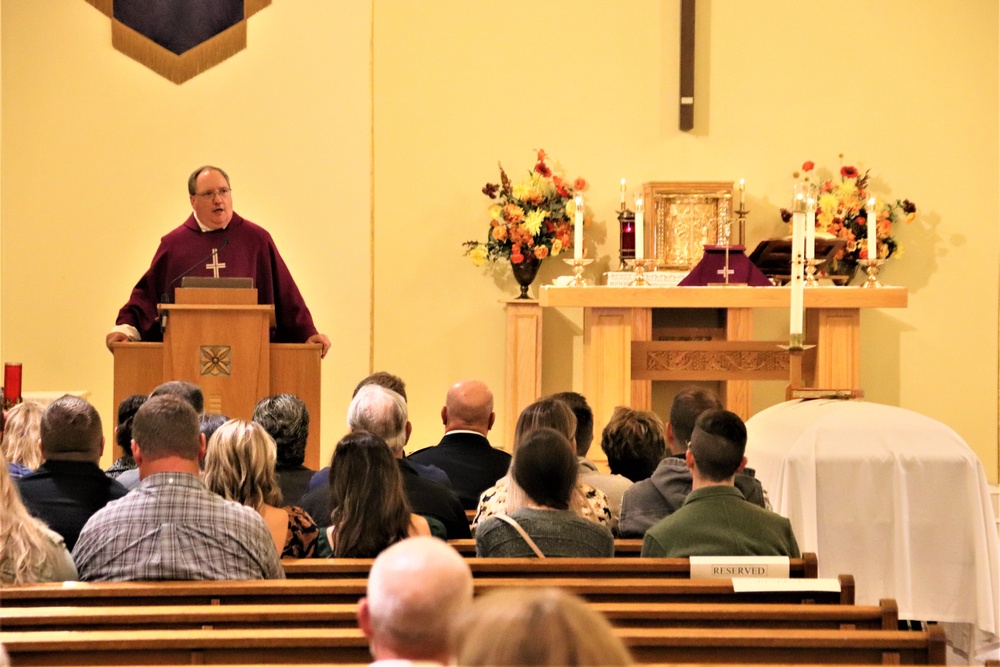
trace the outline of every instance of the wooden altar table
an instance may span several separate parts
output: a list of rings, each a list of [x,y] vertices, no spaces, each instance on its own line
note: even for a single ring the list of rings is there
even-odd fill
[[[788,353],[777,346],[788,341],[754,341],[753,336],[753,313],[761,308],[789,309],[790,287],[578,287],[542,286],[537,301],[508,301],[507,380],[507,410],[515,419],[520,410],[539,396],[541,381],[541,363],[520,363],[516,360],[540,359],[542,307],[584,308],[584,391],[595,412],[595,431],[606,423],[616,405],[629,405],[638,409],[650,409],[653,380],[720,381],[725,406],[746,420],[751,416],[751,381],[789,378]],[[908,291],[900,286],[869,289],[830,286],[805,289],[806,341],[814,347],[805,358],[805,380],[811,386],[840,389],[860,389],[860,310],[868,308],[906,308]],[[511,329],[533,334],[510,336]]]

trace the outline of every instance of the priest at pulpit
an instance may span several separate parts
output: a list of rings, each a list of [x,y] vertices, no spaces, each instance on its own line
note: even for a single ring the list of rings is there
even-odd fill
[[[302,296],[270,235],[266,230],[235,213],[232,206],[232,192],[228,175],[220,168],[205,165],[193,172],[187,182],[192,212],[184,223],[163,237],[149,268],[135,286],[128,301],[119,312],[114,329],[107,335],[106,342],[110,350],[112,343],[130,341],[161,341],[162,332],[157,303],[173,303],[174,290],[185,276],[253,278],[260,304],[273,304],[275,309],[275,327],[270,334],[273,343],[321,343],[324,357],[331,344],[328,337],[318,332]]]

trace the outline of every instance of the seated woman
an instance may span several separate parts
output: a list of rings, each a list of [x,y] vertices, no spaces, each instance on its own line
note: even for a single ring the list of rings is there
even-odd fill
[[[386,442],[378,436],[364,431],[357,431],[347,435],[338,442],[331,463],[329,481],[331,489],[331,525],[320,532],[316,557],[342,557],[373,558],[390,545],[411,536],[431,534],[427,520],[411,512],[403,487],[402,473]]]
[[[477,597],[471,606],[458,619],[453,630],[453,663],[470,667],[492,665],[539,666],[632,665],[633,661],[627,648],[615,634],[608,620],[576,596],[556,588],[518,589],[499,590]]]
[[[17,404],[6,413],[2,439],[2,452],[7,462],[8,471],[13,478],[19,478],[37,469],[42,462],[39,431],[41,419],[44,409],[41,404],[29,401]]]
[[[62,581],[75,581],[78,577],[77,570],[61,536],[47,527],[45,523],[31,516],[22,502],[18,491],[8,471],[6,459],[0,455],[0,514],[3,518],[0,522],[0,580],[1,585]]]
[[[541,399],[526,407],[519,416],[515,430],[511,470],[517,457],[520,444],[531,430],[543,427],[553,428],[563,435],[570,444],[571,450],[575,457],[575,445],[576,419],[571,409],[561,400],[550,397]],[[510,514],[526,504],[526,497],[508,470],[507,475],[480,496],[478,511],[471,525],[473,532],[477,530],[480,523],[487,518],[497,514]],[[577,479],[570,504],[572,510],[585,519],[608,526],[612,526],[612,515],[606,494]]]
[[[512,465],[513,479],[528,498],[525,505],[507,515],[496,515],[482,522],[476,533],[477,556],[485,557],[609,557],[614,555],[614,540],[609,528],[581,517],[569,509],[570,501],[577,482],[578,462],[572,446],[562,434],[550,427],[532,430],[520,445]]]
[[[276,444],[259,423],[231,419],[218,428],[212,436],[207,448],[204,471],[204,480],[208,488],[225,498],[255,509],[262,517],[267,525],[280,556],[298,558],[311,557],[315,551],[318,528],[307,512],[296,506],[280,507],[282,499],[276,480]]]
[[[118,407],[117,416],[117,423],[114,429],[115,441],[124,454],[114,462],[106,471],[107,476],[116,479],[127,471],[136,469],[137,466],[132,454],[131,442],[132,438],[132,423],[135,414],[148,397],[144,395],[130,395],[121,401]]]

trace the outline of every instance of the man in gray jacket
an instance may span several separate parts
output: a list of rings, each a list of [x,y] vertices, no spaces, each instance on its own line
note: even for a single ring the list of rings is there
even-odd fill
[[[676,395],[671,408],[667,432],[667,443],[670,453],[660,462],[650,478],[636,483],[625,492],[618,529],[619,535],[624,538],[643,537],[647,530],[660,520],[679,509],[692,489],[692,475],[685,462],[685,456],[697,418],[703,411],[723,408],[716,394],[702,388],[692,386],[684,389]],[[766,493],[751,468],[746,468],[735,475],[735,486],[749,502],[767,508]]]

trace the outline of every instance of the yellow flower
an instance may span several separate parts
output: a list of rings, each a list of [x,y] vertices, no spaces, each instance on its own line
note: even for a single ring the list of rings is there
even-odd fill
[[[855,179],[846,179],[836,186],[835,191],[839,197],[843,198],[854,197],[858,197],[858,189]]]
[[[541,225],[545,218],[545,212],[537,209],[528,213],[524,220],[523,226],[530,232],[532,236],[536,236],[539,233]]]
[[[829,213],[834,216],[839,206],[839,198],[835,195],[831,193],[825,193],[819,196],[818,205],[823,213]]]
[[[560,239],[556,238],[552,241],[552,247],[551,254],[553,257],[558,256],[562,249],[562,244]]]
[[[488,210],[491,219],[496,220],[500,220],[503,208],[499,205],[491,205]]]
[[[469,251],[468,255],[475,266],[480,267],[484,265],[488,257],[488,249],[483,245],[477,245]]]

